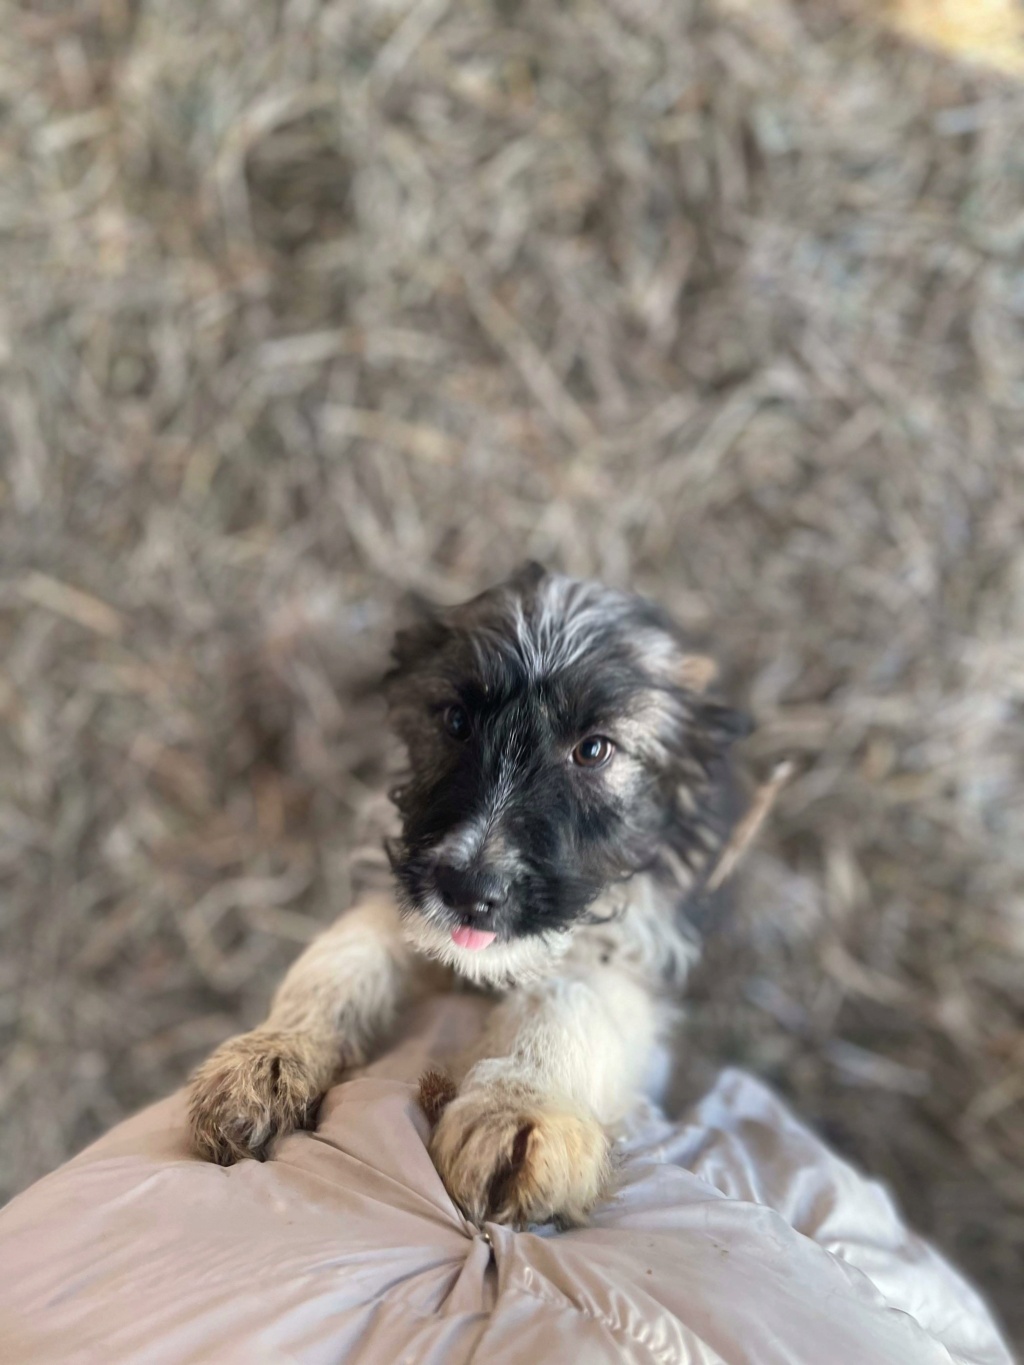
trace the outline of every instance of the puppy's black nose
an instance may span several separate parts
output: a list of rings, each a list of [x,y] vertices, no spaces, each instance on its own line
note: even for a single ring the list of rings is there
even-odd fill
[[[499,908],[507,899],[509,892],[508,883],[501,875],[489,868],[476,866],[458,868],[446,863],[437,865],[434,876],[437,891],[448,908],[485,916]]]

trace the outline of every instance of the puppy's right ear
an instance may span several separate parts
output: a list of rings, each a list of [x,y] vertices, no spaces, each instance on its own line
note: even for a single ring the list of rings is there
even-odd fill
[[[704,734],[721,753],[727,750],[733,743],[750,735],[755,728],[753,719],[745,712],[715,700],[701,700],[695,711],[695,719]]]

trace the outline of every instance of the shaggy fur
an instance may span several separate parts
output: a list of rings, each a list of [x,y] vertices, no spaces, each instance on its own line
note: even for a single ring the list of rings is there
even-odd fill
[[[440,962],[471,982],[505,992],[474,1052],[464,1060],[432,1136],[431,1152],[452,1197],[471,1220],[578,1222],[599,1195],[608,1169],[608,1131],[638,1094],[697,947],[691,918],[737,814],[726,753],[747,721],[703,693],[714,672],[655,607],[633,596],[530,567],[460,608],[432,614],[398,636],[387,691],[395,728],[409,755],[406,778],[393,794],[401,825],[388,844],[397,894],[366,899],[317,940],[289,971],[263,1028],[223,1045],[193,1079],[191,1115],[196,1151],[221,1162],[265,1155],[272,1136],[307,1122],[336,1071],[361,1062],[428,958]]]

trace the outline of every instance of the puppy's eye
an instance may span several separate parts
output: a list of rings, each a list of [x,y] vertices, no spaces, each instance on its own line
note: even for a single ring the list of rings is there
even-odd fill
[[[470,729],[470,721],[468,712],[465,707],[457,703],[453,703],[446,708],[443,714],[443,725],[446,732],[450,737],[461,741],[468,737]]]
[[[596,768],[604,766],[610,760],[615,748],[613,742],[604,736],[594,735],[587,737],[575,746],[572,752],[572,761],[578,766],[588,768]]]

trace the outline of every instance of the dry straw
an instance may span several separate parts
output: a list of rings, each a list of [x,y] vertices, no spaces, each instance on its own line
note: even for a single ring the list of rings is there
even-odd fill
[[[258,1017],[281,966],[349,897],[348,856],[360,807],[378,778],[380,713],[371,688],[401,596],[410,587],[453,601],[528,556],[651,591],[715,651],[761,721],[749,758],[762,779],[784,755],[798,766],[733,884],[739,908],[714,937],[694,994],[685,1052],[707,1069],[734,1060],[769,1078],[842,1149],[891,1183],[911,1218],[978,1277],[1020,1337],[1024,1241],[1024,346],[1024,92],[1011,82],[922,54],[870,29],[859,5],[711,0],[87,0],[7,4],[0,25],[0,1182],[13,1192],[141,1102],[169,1090],[223,1034]]]

